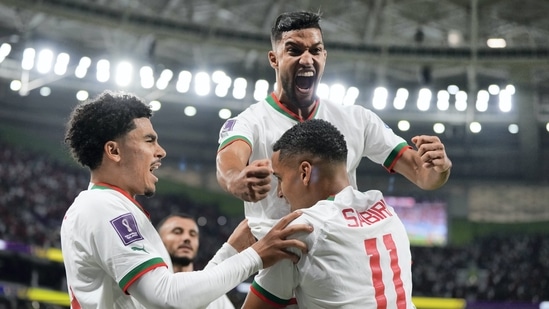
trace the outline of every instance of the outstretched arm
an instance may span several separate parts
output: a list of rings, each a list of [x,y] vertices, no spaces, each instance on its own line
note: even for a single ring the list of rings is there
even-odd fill
[[[148,308],[200,308],[210,303],[224,294],[246,279],[261,268],[266,268],[283,259],[289,259],[295,263],[299,258],[287,249],[293,246],[306,254],[307,248],[305,243],[296,239],[286,239],[289,235],[299,232],[309,233],[313,230],[311,226],[304,224],[287,225],[302,214],[298,212],[293,212],[283,218],[262,238],[247,249],[227,259],[216,266],[200,271],[172,273],[165,267],[156,268],[145,273],[129,286],[128,292]]]
[[[272,170],[270,160],[266,159],[254,161],[248,164],[251,154],[250,146],[245,142],[241,140],[236,140],[219,151],[216,158],[217,176],[218,182],[223,189],[238,198],[245,201],[256,202],[266,197],[271,188],[271,180]]]
[[[412,141],[415,145],[417,150],[408,150],[403,153],[401,158],[395,163],[394,170],[404,176],[419,187],[426,190],[433,190],[439,188],[445,184],[449,177],[452,164],[446,153],[444,145],[437,136],[432,136],[422,135],[413,137]]]

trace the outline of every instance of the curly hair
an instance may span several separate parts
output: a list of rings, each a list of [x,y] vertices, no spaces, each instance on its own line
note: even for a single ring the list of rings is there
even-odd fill
[[[283,33],[288,31],[306,29],[310,28],[314,28],[318,29],[322,31],[320,24],[321,14],[304,11],[297,11],[295,12],[286,12],[279,15],[275,21],[273,26],[271,30],[271,42],[273,46],[281,39]]]
[[[78,105],[73,110],[67,123],[64,141],[68,147],[73,158],[81,165],[93,170],[99,167],[101,163],[103,154],[103,148],[106,142],[111,141],[123,136],[135,128],[134,119],[139,118],[148,118],[152,117],[152,110],[143,100],[132,94],[121,92],[115,92],[107,90],[96,97]]]
[[[279,156],[280,161],[300,155],[305,154],[311,154],[324,160],[335,163],[346,162],[348,152],[345,138],[337,128],[327,121],[319,119],[312,119],[297,124],[285,132],[273,146],[273,152],[280,151]]]

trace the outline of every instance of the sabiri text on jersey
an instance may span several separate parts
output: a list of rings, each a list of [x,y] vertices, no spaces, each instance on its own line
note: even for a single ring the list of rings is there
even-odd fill
[[[384,200],[380,200],[377,202],[367,210],[358,212],[358,211],[352,208],[347,208],[342,210],[342,214],[345,219],[348,223],[348,227],[362,227],[366,225],[371,225],[389,217],[393,216],[389,208],[387,208]]]

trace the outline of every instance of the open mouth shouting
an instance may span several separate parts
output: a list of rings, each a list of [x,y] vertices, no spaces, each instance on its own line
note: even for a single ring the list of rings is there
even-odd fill
[[[315,77],[315,73],[312,71],[308,70],[306,71],[302,71],[298,72],[295,78],[295,83],[296,89],[298,94],[308,95],[312,95],[312,93],[314,89]]]

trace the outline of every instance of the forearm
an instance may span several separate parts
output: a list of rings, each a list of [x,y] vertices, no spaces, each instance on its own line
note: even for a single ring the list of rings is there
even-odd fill
[[[417,181],[416,185],[421,188],[425,190],[434,190],[439,188],[443,186],[448,180],[450,175],[451,167],[446,170],[447,171],[441,172],[437,172],[431,168],[432,169],[428,169],[424,168],[420,174]]]
[[[261,257],[251,248],[229,258],[218,265],[202,271],[172,273],[165,268],[158,268],[148,272],[129,287],[128,292],[146,306],[152,308],[202,308],[214,300],[220,297],[259,270],[262,266]]]
[[[225,260],[237,254],[239,252],[228,243],[224,243],[221,248],[217,251],[213,258],[207,264],[204,269],[208,269],[216,266]]]

